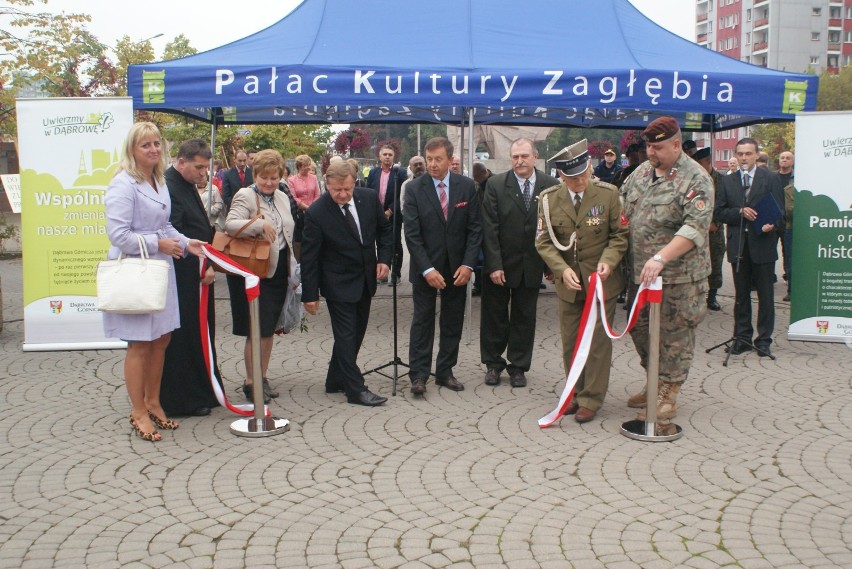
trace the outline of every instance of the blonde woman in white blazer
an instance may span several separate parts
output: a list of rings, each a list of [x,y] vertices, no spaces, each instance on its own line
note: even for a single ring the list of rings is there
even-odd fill
[[[251,219],[257,215],[259,209],[262,216],[241,232],[240,237],[263,236],[272,243],[268,273],[260,282],[259,310],[260,322],[261,367],[265,401],[278,396],[268,380],[267,373],[272,347],[274,331],[286,298],[293,245],[294,223],[289,198],[277,188],[284,175],[285,162],[279,153],[273,150],[264,150],[256,154],[253,165],[254,185],[238,190],[233,199],[225,224],[225,232],[233,236]],[[243,277],[228,275],[227,279],[229,288],[233,323],[232,334],[246,337],[244,352],[246,378],[242,388],[246,397],[251,402],[253,381],[251,349],[249,339],[250,321]]]

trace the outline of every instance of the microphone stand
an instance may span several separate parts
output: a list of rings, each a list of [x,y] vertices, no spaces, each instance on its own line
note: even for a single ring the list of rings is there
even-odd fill
[[[396,397],[398,378],[406,376],[409,372],[398,374],[398,366],[409,367],[398,355],[398,303],[397,290],[398,280],[392,276],[394,265],[398,263],[397,250],[398,237],[401,232],[401,222],[400,193],[402,184],[399,183],[399,168],[395,165],[391,171],[394,187],[392,223],[392,258],[390,283],[392,288],[393,334],[393,359],[386,363],[364,372],[363,375],[376,373],[392,380],[392,395]],[[393,370],[390,375],[382,370],[392,366]],[[401,279],[401,265],[399,269]]]
[[[732,337],[725,341],[705,350],[708,354],[720,347],[725,346],[726,356],[722,366],[727,367],[730,358],[732,349],[739,344],[747,346],[761,354],[775,360],[774,356],[767,353],[759,347],[755,346],[751,338],[745,340],[737,338],[736,333],[736,320],[740,305],[739,296],[735,291],[734,319],[735,317],[734,330]],[[735,275],[739,275],[741,262],[743,256],[745,236],[745,224],[747,221],[742,213],[740,221],[738,233],[738,248],[734,271]],[[751,184],[743,188],[745,192],[749,191]],[[747,206],[745,198],[743,207]],[[745,286],[751,287],[751,282]]]

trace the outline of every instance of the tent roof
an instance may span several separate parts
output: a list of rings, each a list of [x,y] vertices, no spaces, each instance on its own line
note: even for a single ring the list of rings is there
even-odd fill
[[[223,109],[216,122],[458,122],[471,107],[478,123],[633,127],[642,125],[662,114],[676,115],[686,129],[709,130],[771,120],[791,120],[797,111],[815,109],[817,80],[814,76],[791,74],[743,63],[701,47],[663,29],[643,15],[626,0],[470,0],[432,0],[426,4],[409,0],[306,0],[290,14],[264,30],[211,51],[171,61],[129,67],[129,89],[137,109],[178,112],[209,120],[216,109]],[[541,24],[553,20],[559,24],[548,30]]]

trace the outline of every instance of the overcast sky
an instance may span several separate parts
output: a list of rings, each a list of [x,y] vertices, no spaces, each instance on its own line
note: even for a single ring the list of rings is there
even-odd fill
[[[289,13],[302,0],[242,0],[238,2],[202,2],[190,0],[146,0],[142,2],[125,3],[121,0],[49,0],[46,9],[52,13],[73,12],[89,14],[92,18],[89,28],[102,43],[112,45],[125,34],[135,39],[142,40],[160,33],[164,36],[151,41],[158,57],[167,42],[182,32],[188,37],[192,46],[202,52],[244,37],[267,27]],[[694,40],[695,20],[695,3],[691,0],[629,0],[642,12],[663,27],[690,40]],[[606,33],[601,29],[601,44],[606,44]]]

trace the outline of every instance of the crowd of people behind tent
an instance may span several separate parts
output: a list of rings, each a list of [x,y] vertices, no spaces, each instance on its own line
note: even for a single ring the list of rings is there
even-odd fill
[[[251,402],[253,382],[262,381],[265,403],[279,395],[266,373],[288,292],[298,286],[301,260],[304,309],[316,314],[319,294],[326,298],[335,340],[325,384],[326,393],[344,393],[349,403],[376,406],[387,400],[369,391],[355,361],[367,328],[371,298],[380,283],[399,284],[404,255],[408,255],[414,307],[409,344],[411,394],[423,396],[430,376],[438,386],[461,392],[465,385],[454,376],[469,280],[475,280],[474,294],[482,296],[480,351],[487,385],[498,387],[506,370],[512,388],[525,387],[532,359],[538,294],[548,280],[556,287],[566,373],[570,368],[589,276],[595,272],[605,286],[609,319],[617,301],[627,308],[639,285],[661,275],[665,282],[662,334],[672,337],[662,352],[658,414],[662,429],[676,413],[676,396],[685,380],[694,348],[694,331],[707,309],[718,310],[726,247],[736,290],[734,355],[753,350],[768,357],[774,325],[773,283],[777,241],[781,238],[788,297],[791,269],[793,154],[782,152],[777,173],[762,167],[758,143],[749,137],[738,142],[735,162],[726,174],[713,169],[710,151],[684,139],[675,120],[663,116],[644,129],[642,142],[628,146],[623,166],[612,148],[594,168],[584,140],[565,148],[550,159],[551,175],[537,168],[536,143],[523,137],[511,144],[511,169],[494,175],[483,162],[475,162],[469,179],[447,138],[432,138],[404,167],[392,146],[379,148],[375,167],[365,168],[355,160],[334,156],[323,173],[307,154],[296,157],[292,173],[276,150],[237,151],[229,168],[213,158],[208,143],[195,139],[183,142],[168,168],[161,135],[154,125],[139,122],[129,132],[120,168],[106,195],[107,228],[112,246],[109,256],[141,254],[134,235],[141,234],[150,255],[172,261],[170,304],[162,314],[104,315],[106,335],[128,340],[125,373],[134,431],[147,440],[161,440],[159,430],[179,427],[169,416],[205,416],[219,403],[209,381],[223,381],[216,363],[213,302],[199,313],[201,284],[208,286],[211,300],[215,278],[210,266],[201,271],[197,256],[218,230],[229,235],[262,236],[272,244],[269,270],[260,280],[261,377],[254,377],[244,278],[228,274],[233,334],[246,337],[244,394]],[[572,405],[565,412],[580,422],[593,420],[607,393],[612,342],[596,327],[592,353],[577,384]],[[762,199],[768,193],[783,212],[764,227],[752,227]],[[643,367],[647,364],[647,314],[632,333]],[[432,368],[437,296],[441,296],[438,355]],[[758,291],[757,336],[752,340],[751,289]],[[627,404],[645,411],[645,392],[632,396]],[[202,326],[210,329],[210,344],[202,345]]]

